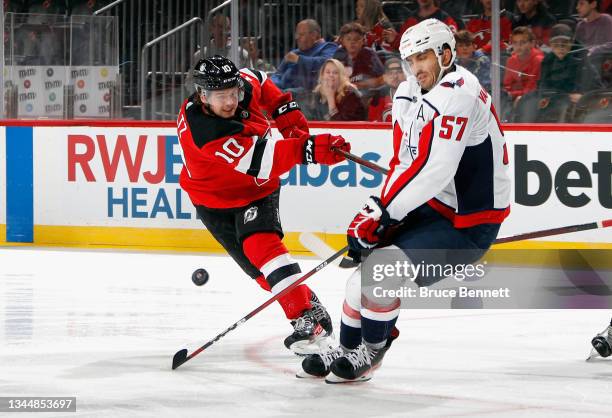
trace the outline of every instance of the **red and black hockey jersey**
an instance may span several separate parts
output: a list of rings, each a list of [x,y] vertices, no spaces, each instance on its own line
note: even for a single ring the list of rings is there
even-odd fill
[[[184,164],[180,176],[179,183],[188,194],[193,204],[213,208],[232,208],[245,206],[270,194],[279,187],[279,176],[288,171],[295,165],[302,162],[306,136],[299,138],[272,139],[270,123],[263,112],[275,117],[280,113],[286,112],[288,106],[294,106],[289,93],[282,93],[264,73],[256,70],[242,69],[241,74],[244,81],[244,97],[239,103],[235,116],[229,120],[205,113],[202,105],[194,102],[195,95],[185,100],[178,115],[178,134]],[[301,130],[308,132],[307,126],[302,126]]]

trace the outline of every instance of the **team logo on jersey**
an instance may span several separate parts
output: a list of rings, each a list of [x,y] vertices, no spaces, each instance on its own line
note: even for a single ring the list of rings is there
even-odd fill
[[[240,114],[241,119],[248,119],[250,117],[250,113],[246,110],[242,110]]]
[[[441,84],[443,87],[454,88],[455,86],[459,87],[463,86],[464,82],[464,80],[462,77],[455,82],[451,82],[449,81],[441,83]]]
[[[244,213],[244,224],[245,224],[252,221],[256,219],[258,215],[258,206],[254,206],[250,208]]]

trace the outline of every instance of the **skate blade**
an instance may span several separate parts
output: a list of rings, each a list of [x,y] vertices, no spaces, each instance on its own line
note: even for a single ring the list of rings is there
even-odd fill
[[[356,383],[360,383],[365,382],[371,380],[372,376],[373,376],[372,372],[368,372],[360,376],[355,379],[345,379],[336,375],[332,371],[325,379],[326,384],[339,384]]]
[[[590,362],[588,361],[592,361],[599,357],[601,357],[597,351],[593,348],[592,348],[588,356],[585,361]]]
[[[320,380],[325,378],[325,376],[320,376],[312,375],[308,373],[303,370],[301,370],[296,373],[295,377],[299,379],[311,379]]]
[[[292,344],[289,348],[293,353],[299,356],[304,356],[312,354],[317,354],[328,351],[333,350],[336,344],[335,343],[334,335],[333,334],[320,338],[318,338],[313,341],[298,341]]]

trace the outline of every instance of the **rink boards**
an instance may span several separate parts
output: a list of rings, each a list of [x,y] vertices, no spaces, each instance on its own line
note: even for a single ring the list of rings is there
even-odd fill
[[[172,123],[108,122],[4,122],[0,129],[0,242],[45,245],[126,247],[213,251],[221,249],[203,228],[188,197],[177,182],[182,164],[176,129]],[[510,161],[509,172],[513,182],[511,215],[503,225],[499,236],[508,236],[520,233],[610,218],[611,200],[612,126],[562,125],[505,126]],[[296,239],[300,231],[316,232],[333,245],[342,246],[347,225],[368,195],[379,193],[383,180],[382,175],[352,162],[345,162],[335,166],[298,166],[282,178],[281,215],[288,246],[294,251],[304,251]],[[313,123],[312,133],[329,132],[342,135],[351,141],[353,154],[386,166],[393,152],[390,125],[381,123]],[[611,230],[599,230],[560,236],[546,241],[564,242],[558,246],[611,246]]]

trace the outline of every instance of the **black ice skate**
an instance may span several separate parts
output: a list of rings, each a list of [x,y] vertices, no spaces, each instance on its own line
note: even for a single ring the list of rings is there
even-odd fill
[[[385,346],[379,349],[373,349],[369,347],[363,342],[355,349],[348,352],[334,360],[331,364],[330,369],[330,373],[326,378],[326,383],[334,384],[339,383],[364,382],[372,379],[373,371],[382,365],[382,359],[394,340],[399,336],[399,330],[394,328]]]
[[[297,373],[295,377],[302,378],[322,378],[326,376],[330,373],[330,364],[336,359],[344,355],[347,352],[340,346],[332,350],[320,353],[321,354],[312,354],[307,356],[302,362],[302,370]]]
[[[294,328],[294,332],[284,340],[285,346],[298,355],[305,355],[328,351],[333,347],[333,328],[331,319],[326,310],[313,292],[311,299],[312,308],[303,312],[297,319],[290,322]]]
[[[608,357],[612,355],[612,319],[609,326],[606,329],[596,336],[595,336],[591,342],[593,348],[590,355],[586,360],[589,360],[598,355],[604,358]]]

